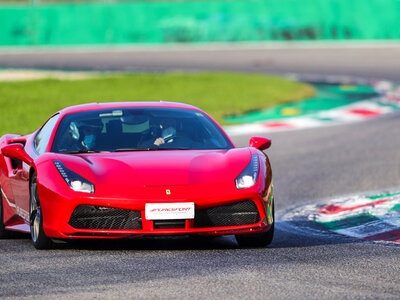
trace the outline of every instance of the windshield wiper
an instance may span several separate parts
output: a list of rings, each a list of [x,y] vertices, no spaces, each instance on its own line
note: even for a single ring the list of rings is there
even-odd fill
[[[100,151],[89,149],[81,149],[79,150],[73,150],[58,152],[60,153],[67,154],[71,154],[88,153],[98,153],[102,151]]]
[[[160,148],[157,150],[193,150],[189,148],[177,147],[170,147],[168,148]]]
[[[118,152],[143,151],[153,151],[176,150],[190,150],[187,148],[165,148],[153,147],[150,147],[146,148],[121,148],[114,150],[114,152]]]
[[[116,152],[123,152],[140,151],[155,151],[160,149],[157,148],[120,148],[113,151]]]

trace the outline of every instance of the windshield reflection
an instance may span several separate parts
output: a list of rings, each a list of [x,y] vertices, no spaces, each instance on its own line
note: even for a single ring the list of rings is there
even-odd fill
[[[169,108],[154,108],[150,107],[142,108],[131,107],[133,108],[108,109],[80,112],[67,115],[63,118],[58,128],[52,147],[52,152],[76,154],[77,153],[112,152],[139,151],[170,150],[215,149],[229,149],[234,147],[213,121],[199,111],[187,109]]]

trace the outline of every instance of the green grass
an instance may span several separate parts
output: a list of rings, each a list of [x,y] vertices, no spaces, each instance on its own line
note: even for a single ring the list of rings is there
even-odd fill
[[[60,80],[52,79],[17,82],[0,82],[0,136],[6,133],[28,134],[40,126],[55,112],[65,107],[82,103],[114,101],[156,101],[160,100],[182,102],[194,105],[206,111],[219,122],[223,123],[223,116],[231,114],[240,113],[298,100],[311,96],[315,93],[311,86],[281,78],[257,74],[229,73],[169,73],[161,74],[104,75],[99,77],[81,80]]]

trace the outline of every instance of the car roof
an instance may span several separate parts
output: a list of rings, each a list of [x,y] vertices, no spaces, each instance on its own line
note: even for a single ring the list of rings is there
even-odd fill
[[[58,112],[63,115],[79,112],[93,110],[106,109],[118,108],[135,107],[160,107],[177,108],[188,109],[201,110],[194,106],[188,104],[175,102],[163,101],[139,101],[135,102],[117,102],[95,103],[90,103],[77,105],[68,107],[63,109]]]

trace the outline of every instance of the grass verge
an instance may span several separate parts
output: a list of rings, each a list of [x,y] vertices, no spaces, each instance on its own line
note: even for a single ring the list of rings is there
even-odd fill
[[[65,80],[51,79],[11,82],[0,82],[0,136],[6,133],[28,134],[40,126],[55,112],[65,107],[82,103],[124,101],[156,101],[160,100],[182,102],[194,105],[204,110],[222,124],[226,123],[223,119],[223,115],[237,114],[281,104],[295,101],[313,96],[314,90],[311,86],[301,83],[277,77],[260,74],[226,73],[168,73],[164,74],[119,74],[107,75],[81,80]]]

